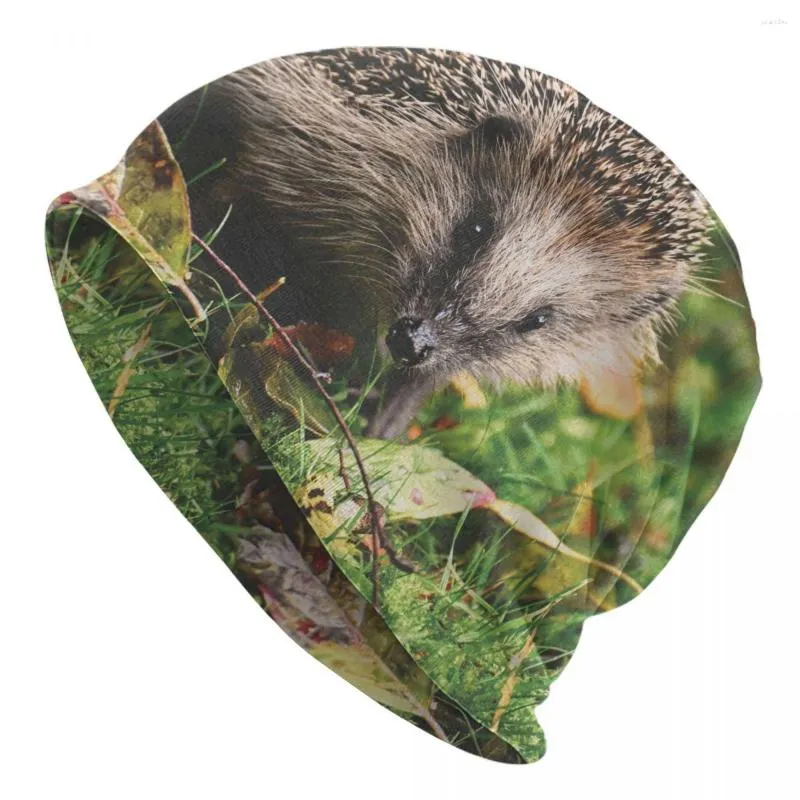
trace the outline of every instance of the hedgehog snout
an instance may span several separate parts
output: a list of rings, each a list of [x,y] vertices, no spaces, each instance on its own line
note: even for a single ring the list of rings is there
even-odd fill
[[[430,320],[406,316],[399,319],[390,327],[385,340],[387,346],[394,360],[406,366],[415,366],[420,364],[429,357],[437,345],[437,337],[433,324]]]

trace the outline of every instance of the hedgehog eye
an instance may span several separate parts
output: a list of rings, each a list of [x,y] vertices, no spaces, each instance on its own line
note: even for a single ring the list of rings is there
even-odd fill
[[[494,228],[492,219],[488,214],[481,212],[474,212],[469,215],[456,226],[453,235],[454,243],[460,248],[467,248],[474,249],[485,243],[491,236]]]
[[[545,306],[537,309],[524,317],[521,321],[516,324],[515,328],[518,333],[523,334],[537,330],[545,326],[550,321],[553,310],[551,306]]]

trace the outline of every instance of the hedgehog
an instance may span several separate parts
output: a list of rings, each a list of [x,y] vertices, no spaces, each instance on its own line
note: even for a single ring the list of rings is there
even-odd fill
[[[207,101],[228,145],[226,166],[211,191],[220,202],[251,208],[253,223],[283,237],[277,267],[303,296],[316,296],[313,314],[324,319],[330,312],[364,324],[397,370],[391,398],[371,426],[374,435],[393,435],[402,429],[415,405],[433,386],[462,371],[501,385],[508,382],[551,386],[603,370],[631,373],[658,355],[658,337],[674,318],[677,301],[695,274],[712,223],[709,207],[697,190],[655,145],[566,84],[536,71],[474,56],[443,51],[396,49],[347,49],[273,59],[236,72],[211,85]]]

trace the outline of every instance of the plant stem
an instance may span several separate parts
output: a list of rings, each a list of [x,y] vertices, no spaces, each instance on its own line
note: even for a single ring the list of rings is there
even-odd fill
[[[351,431],[334,401],[327,392],[317,371],[308,361],[281,325],[232,268],[198,236],[193,231],[192,238],[209,256],[222,271],[227,274],[255,306],[308,374],[331,411],[352,453],[361,477],[369,509],[373,551],[372,572],[373,591],[372,602],[377,610],[379,597],[378,566],[379,551],[382,546],[389,554],[383,523],[383,513],[374,498],[362,457]]]

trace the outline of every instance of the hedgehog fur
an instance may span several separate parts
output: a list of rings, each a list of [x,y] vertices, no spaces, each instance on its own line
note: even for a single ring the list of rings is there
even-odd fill
[[[695,188],[653,144],[563,82],[528,69],[462,54],[431,50],[347,49],[271,60],[237,72],[211,85],[221,112],[235,130],[236,152],[215,192],[235,208],[249,197],[299,248],[286,274],[323,295],[335,284],[349,300],[344,315],[370,316],[397,363],[410,374],[445,377],[462,370],[497,381],[553,383],[600,370],[633,371],[646,358],[656,358],[658,334],[673,316],[677,300],[696,268],[711,224],[709,208]]]

